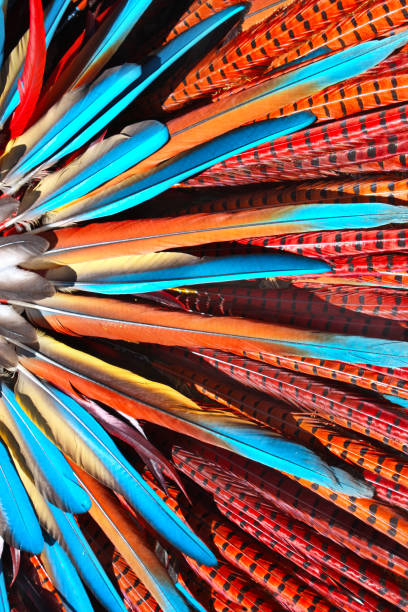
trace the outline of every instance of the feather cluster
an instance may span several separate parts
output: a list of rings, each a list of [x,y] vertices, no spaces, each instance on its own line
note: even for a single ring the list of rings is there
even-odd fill
[[[101,608],[111,612],[337,612],[408,611],[408,76],[408,15],[405,0],[247,0],[0,0],[0,473],[0,612],[90,612]]]

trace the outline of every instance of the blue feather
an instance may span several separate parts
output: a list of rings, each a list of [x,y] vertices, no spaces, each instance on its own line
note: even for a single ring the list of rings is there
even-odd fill
[[[0,516],[4,524],[2,536],[11,545],[34,554],[40,553],[44,545],[40,527],[38,521],[24,487],[17,473],[3,442],[0,442]]]
[[[233,130],[199,146],[155,168],[147,177],[117,191],[107,198],[103,198],[92,206],[98,207],[76,215],[72,219],[76,221],[81,221],[111,215],[142,203],[161,193],[177,183],[231,156],[240,154],[249,148],[259,145],[308,126],[315,121],[315,116],[309,112],[301,112],[288,117],[259,122]]]
[[[44,24],[46,39],[46,44],[47,50],[51,41],[65,11],[72,0],[55,0],[52,4],[45,15]],[[0,119],[0,124],[3,125],[20,103],[20,95],[17,86],[18,80],[21,76],[23,71],[23,66],[10,91],[6,101],[7,106]]]
[[[207,612],[206,610],[200,603],[181,583],[177,581],[175,585],[177,589],[187,602],[192,609],[198,612]]]
[[[68,285],[84,291],[107,294],[124,294],[157,291],[178,286],[232,281],[258,278],[314,274],[331,272],[331,268],[327,263],[314,259],[288,254],[247,254],[225,257],[197,259],[197,262],[187,265],[157,269],[145,272],[130,272],[114,275],[110,275],[107,269],[107,277],[97,278],[91,283],[87,282],[55,282],[56,285]]]
[[[2,389],[4,399],[10,415],[22,440],[17,440],[26,459],[29,468],[32,472],[37,487],[44,496],[55,503],[66,511],[77,513],[87,512],[90,508],[92,502],[86,492],[79,486],[75,475],[59,449],[53,444],[48,439],[28,417],[21,408],[12,392],[4,385]],[[28,457],[23,451],[27,451]]]
[[[73,399],[47,384],[41,382],[27,373],[26,375],[44,390],[45,390],[56,409],[60,412],[75,434],[83,440],[90,450],[104,466],[115,483],[114,489],[124,495],[129,502],[159,533],[176,547],[205,565],[212,565],[216,563],[215,557],[187,525],[178,518],[156,494],[130,464],[120,452],[110,437],[94,418]]]
[[[7,589],[6,587],[4,574],[2,561],[0,558],[0,612],[10,612],[10,609],[7,594]]]
[[[5,16],[4,12],[5,0],[0,0],[0,67],[3,63],[4,50],[5,34]]]
[[[156,121],[146,121],[127,128],[122,132],[123,136],[129,134],[129,137],[122,141],[115,147],[98,156],[93,162],[88,165],[84,164],[84,168],[54,192],[44,202],[34,206],[13,220],[30,219],[69,202],[81,197],[106,182],[111,178],[125,171],[146,157],[146,153],[160,148],[168,141],[168,131],[166,126]],[[108,144],[109,139],[99,144],[104,145]]]
[[[51,163],[63,156],[61,148],[81,131],[85,131],[88,124],[96,125],[95,117],[110,105],[114,99],[122,95],[127,88],[131,88],[142,71],[138,65],[126,64],[118,68],[114,68],[104,72],[102,76],[91,86],[80,90],[79,99],[60,117],[54,122],[36,144],[22,156],[8,176],[8,180],[16,174],[23,175],[47,161]],[[98,132],[99,128],[94,131],[93,135]],[[65,97],[60,100],[63,104]],[[69,92],[66,96],[73,96]],[[53,113],[54,106],[49,113]],[[101,127],[105,127],[105,122]],[[25,135],[20,138],[24,139]]]
[[[56,540],[45,534],[44,538],[45,544],[44,548],[41,554],[41,558],[45,566],[51,580],[63,601],[65,609],[69,612],[92,612],[93,608],[85,589],[78,574],[69,557]]]
[[[118,47],[118,43],[125,39],[139,19],[151,4],[152,0],[128,0],[119,5],[120,9],[112,23],[110,29],[106,32],[104,32],[104,36],[97,47],[89,58],[87,58],[87,62],[77,79],[79,80],[83,74],[87,72],[92,65],[100,60],[102,56],[109,54],[108,60],[110,56],[109,51]]]
[[[69,555],[73,563],[84,582],[102,605],[110,612],[126,612],[126,609],[121,599],[111,583],[102,567],[87,541],[83,535],[73,515],[65,513],[51,504],[47,504],[50,510],[61,534],[64,548]]]

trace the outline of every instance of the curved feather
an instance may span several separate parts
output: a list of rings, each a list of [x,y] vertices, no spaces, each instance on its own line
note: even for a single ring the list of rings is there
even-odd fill
[[[43,545],[43,540],[40,528],[32,506],[22,483],[16,471],[8,453],[2,441],[0,441],[0,525],[2,537],[11,545],[34,554],[41,552]]]
[[[65,608],[70,612],[92,612],[93,608],[86,592],[76,570],[67,554],[56,540],[46,534],[44,548],[41,554],[41,559],[53,583],[61,597]]]
[[[50,501],[68,512],[79,513],[88,511],[91,504],[89,498],[85,492],[78,484],[75,476],[62,454],[34,424],[28,418],[17,402],[13,393],[4,385],[2,389],[4,401],[0,400],[1,412],[1,418],[11,432],[19,447],[19,451],[24,457],[27,467],[31,472],[36,485],[41,493]]]
[[[192,557],[196,557],[209,565],[213,562],[212,554],[186,525],[182,524],[150,489],[139,475],[123,456],[101,426],[74,400],[58,391],[47,386],[31,375],[19,376],[16,392],[20,402],[40,427],[44,427],[44,418],[47,423],[47,435],[74,461],[93,474],[103,483],[124,495],[129,501],[154,527],[161,534]]]
[[[21,79],[18,83],[20,98],[20,102],[15,111],[11,119],[9,127],[10,131],[10,137],[13,139],[22,134],[27,126],[34,111],[41,92],[46,58],[46,44],[43,12],[41,0],[30,0],[30,20],[29,35],[26,58]]]

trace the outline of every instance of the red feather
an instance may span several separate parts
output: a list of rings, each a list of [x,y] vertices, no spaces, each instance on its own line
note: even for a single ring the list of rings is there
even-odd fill
[[[18,84],[20,96],[20,102],[13,115],[10,124],[10,132],[11,138],[15,138],[21,135],[25,130],[34,112],[41,93],[46,59],[46,46],[43,10],[41,0],[29,0],[30,10],[30,21],[29,38],[26,58],[21,80]]]

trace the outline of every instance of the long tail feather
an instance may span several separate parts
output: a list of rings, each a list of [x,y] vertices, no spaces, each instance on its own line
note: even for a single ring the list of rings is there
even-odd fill
[[[42,322],[58,331],[91,336],[100,336],[102,327],[104,337],[137,342],[151,342],[172,346],[216,348],[241,354],[243,350],[257,354],[272,353],[322,359],[336,359],[349,363],[370,363],[395,367],[405,366],[407,362],[403,355],[405,342],[328,334],[230,317],[228,331],[222,317],[207,318],[196,314],[168,311],[149,305],[118,303],[112,300],[59,294],[54,297],[43,300],[35,308],[25,303],[20,304],[29,307],[30,318],[41,326]]]

